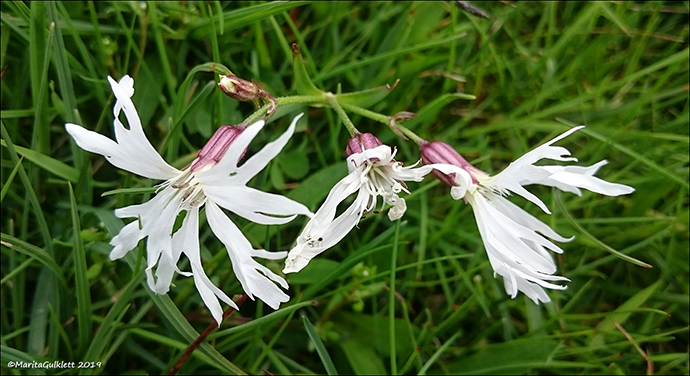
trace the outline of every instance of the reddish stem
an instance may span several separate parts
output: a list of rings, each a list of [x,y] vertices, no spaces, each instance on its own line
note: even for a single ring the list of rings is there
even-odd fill
[[[200,346],[203,341],[218,327],[218,323],[214,320],[199,336],[188,348],[182,355],[169,372],[168,375],[175,375],[196,348]],[[245,293],[234,303],[239,307],[248,297]],[[232,306],[223,312],[223,320],[235,310]]]

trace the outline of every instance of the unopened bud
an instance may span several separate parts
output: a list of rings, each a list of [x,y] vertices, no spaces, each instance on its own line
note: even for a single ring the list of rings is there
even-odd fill
[[[215,165],[221,160],[234,140],[242,133],[243,128],[236,127],[231,125],[223,125],[217,130],[205,145],[199,152],[197,157],[192,163],[190,168],[192,172],[196,171],[208,165]],[[238,161],[244,156],[246,150],[239,156]]]
[[[370,133],[366,133],[362,134],[358,134],[354,137],[348,140],[348,144],[345,152],[347,158],[353,154],[361,153],[364,150],[368,149],[372,149],[381,145],[382,145],[381,141],[372,134]]]
[[[473,166],[450,145],[446,143],[438,141],[432,142],[424,142],[420,144],[422,162],[426,165],[435,164],[449,164],[457,166],[465,170],[473,170],[480,171]],[[452,187],[455,185],[454,180],[454,174],[445,174],[435,169],[431,172],[447,185]]]
[[[256,83],[248,81],[232,75],[221,75],[220,78],[219,87],[227,96],[240,101],[254,101],[256,102],[259,97],[262,90]]]

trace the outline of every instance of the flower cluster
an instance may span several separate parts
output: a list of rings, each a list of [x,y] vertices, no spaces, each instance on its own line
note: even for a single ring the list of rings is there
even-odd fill
[[[66,130],[81,148],[104,156],[113,165],[146,178],[164,180],[157,187],[155,196],[148,202],[117,209],[114,214],[120,218],[134,218],[111,241],[111,260],[122,258],[146,238],[147,265],[146,272],[148,286],[158,294],[167,294],[175,274],[192,277],[202,299],[217,322],[222,320],[221,301],[237,309],[235,303],[208,278],[202,264],[199,239],[200,211],[204,210],[210,228],[227,250],[233,270],[246,294],[253,300],[256,296],[275,310],[290,297],[281,289],[289,289],[286,280],[262,264],[257,259],[277,260],[286,258],[283,273],[298,273],[315,257],[338,243],[357,226],[364,214],[389,207],[388,218],[392,221],[398,220],[406,213],[407,205],[401,193],[410,193],[407,182],[420,182],[431,172],[449,186],[452,198],[470,204],[494,273],[502,277],[507,293],[514,297],[521,291],[536,303],[551,301],[544,289],[564,289],[567,278],[555,275],[557,268],[551,254],[564,251],[552,241],[565,242],[573,239],[561,236],[548,226],[507,199],[510,194],[521,196],[550,214],[548,207],[524,186],[540,184],[580,195],[582,188],[609,196],[628,194],[634,191],[632,187],[608,182],[593,176],[607,161],[602,161],[591,166],[534,165],[540,160],[547,159],[563,162],[577,162],[566,148],[552,145],[583,127],[575,127],[520,157],[499,174],[492,176],[473,166],[449,145],[440,141],[428,142],[404,129],[420,146],[421,161],[407,167],[395,159],[396,148],[384,144],[372,133],[360,133],[350,122],[348,128],[352,135],[345,152],[349,173],[334,186],[315,214],[302,204],[280,195],[263,192],[246,185],[284,148],[303,114],[297,115],[283,134],[244,161],[249,144],[264,127],[264,121],[221,126],[199,152],[195,160],[180,170],[166,163],[146,138],[139,117],[131,99],[134,93],[134,79],[125,75],[119,82],[107,77],[116,99],[113,110],[115,140],[73,124],[66,124]],[[256,249],[227,215],[224,209],[256,224],[271,225],[286,224],[301,214],[310,218],[289,252]],[[260,97],[266,104],[266,117],[273,115],[279,102],[255,83],[230,75],[220,76],[219,88],[233,99],[257,102]],[[415,114],[405,112],[389,118],[390,127],[398,133],[397,121],[412,118]],[[178,266],[183,253],[189,261],[191,271],[181,271]],[[338,208],[352,196],[353,202],[338,214]],[[325,95],[331,105],[338,106],[333,95]],[[119,119],[123,112],[127,127]]]

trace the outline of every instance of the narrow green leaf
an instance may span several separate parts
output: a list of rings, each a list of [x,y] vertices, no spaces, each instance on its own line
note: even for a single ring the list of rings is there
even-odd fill
[[[658,288],[661,284],[661,279],[653,284],[642,290],[637,293],[621,305],[607,317],[607,319],[603,320],[596,326],[595,331],[598,333],[604,333],[614,331],[618,331],[614,323],[623,324],[627,321],[630,316],[636,309],[641,307]],[[592,343],[596,342],[596,336]]]
[[[10,16],[4,12],[0,12],[0,15],[3,25],[8,25],[23,41],[28,42],[30,39],[29,35],[26,32],[23,27],[19,26],[22,22],[15,18]]]
[[[315,329],[307,317],[303,315],[302,320],[308,335],[314,344],[317,352],[321,360],[328,375],[338,375],[337,371],[324,345]]]
[[[241,8],[220,14],[211,19],[207,18],[201,18],[190,27],[190,36],[195,39],[207,38],[208,34],[212,32],[212,22],[218,22],[221,28],[221,34],[247,26],[252,25],[253,23],[302,5],[309,4],[311,1],[278,1],[274,2],[266,3]]]
[[[346,176],[347,170],[345,162],[341,162],[326,167],[310,175],[304,180],[294,189],[288,192],[287,197],[299,202],[314,210],[319,203],[327,196],[331,188],[341,179]]]
[[[54,55],[55,68],[58,76],[58,81],[60,89],[61,99],[63,100],[65,108],[65,121],[71,123],[80,124],[82,123],[78,115],[77,108],[77,102],[72,81],[72,73],[67,57],[67,52],[60,27],[55,27],[55,32],[53,33]],[[59,25],[59,17],[56,6],[54,2],[48,2],[47,12],[49,21]]]
[[[391,256],[390,282],[389,289],[388,305],[389,321],[389,340],[390,354],[391,374],[398,375],[396,352],[395,318],[396,288],[396,268],[398,253],[398,247],[400,227],[400,219],[395,224],[395,230]]]
[[[129,332],[149,340],[157,342],[163,347],[176,349],[182,351],[186,350],[189,346],[189,345],[182,341],[180,341],[152,331],[140,328],[133,328]],[[190,355],[212,366],[216,366],[215,361],[204,353],[199,351],[195,351]],[[154,357],[150,359],[157,363],[162,362]]]
[[[14,148],[16,152],[46,171],[57,176],[62,179],[75,183],[79,180],[79,171],[75,168],[68,165],[56,159],[31,149],[15,145]],[[0,140],[0,145],[7,147],[5,140]]]
[[[335,95],[337,101],[342,104],[347,104],[365,108],[367,108],[384,99],[398,84],[400,80],[396,80],[392,85],[387,84],[385,85],[361,91]]]
[[[0,345],[1,363],[2,361],[3,368],[7,366],[7,363],[11,361],[16,362],[24,362],[28,363],[33,364],[34,361],[39,362],[43,359],[34,356],[25,352],[4,345]],[[31,370],[31,374],[41,375],[45,375],[45,370],[42,368],[35,368]]]
[[[462,331],[458,331],[439,348],[429,359],[423,366],[421,370],[419,371],[418,375],[425,375],[429,369],[438,359],[457,339],[462,333]],[[505,356],[505,354],[501,354],[501,356]],[[475,373],[479,375],[479,372]]]
[[[168,295],[159,295],[149,290],[148,287],[145,287],[151,298],[163,317],[165,317],[182,337],[191,344],[199,337],[199,333],[193,328]],[[207,356],[213,360],[213,365],[222,371],[232,374],[241,375],[246,373],[227,359],[208,343],[204,341],[196,351],[201,351]],[[141,284],[146,284],[145,280],[141,279]]]
[[[293,43],[292,47],[293,57],[293,85],[298,94],[303,95],[321,95],[324,93],[314,85],[307,72],[301,52],[297,44]]]
[[[208,336],[209,340],[222,337],[226,337],[232,334],[241,333],[265,326],[268,323],[274,322],[282,317],[291,313],[298,309],[316,304],[312,301],[305,301],[288,306],[248,322],[242,325],[227,329],[221,330]]]
[[[165,42],[162,36],[161,23],[159,19],[157,7],[160,4],[156,2],[152,2],[148,4],[154,37],[160,60],[162,72],[166,82],[170,97],[172,99],[175,95],[175,87],[177,86],[175,78],[173,76],[169,61]]]
[[[10,272],[5,275],[4,275],[0,281],[0,285],[3,285],[13,278],[21,273],[35,261],[33,258],[27,258],[26,260],[22,262],[19,266],[13,267]]]
[[[133,275],[130,283],[126,286],[106,315],[101,324],[96,332],[90,345],[83,359],[99,360],[103,358],[103,353],[115,334],[120,325],[122,318],[128,309],[134,292],[139,285],[144,276],[144,269]],[[93,374],[92,370],[84,369],[80,374]]]
[[[400,370],[399,373],[401,375],[405,375],[411,367],[414,361],[415,361],[420,358],[419,357],[420,349],[416,348],[403,366]]]
[[[211,94],[216,87],[215,81],[211,81],[206,85],[198,95],[194,98],[184,110],[184,111],[175,121],[173,125],[173,129],[177,129],[182,124],[189,114],[193,112],[200,104],[204,103]]]
[[[64,287],[67,286],[62,270],[58,264],[54,260],[52,255],[45,250],[10,235],[4,233],[0,233],[0,238],[2,241],[2,245],[10,249],[12,249],[27,255],[40,262],[53,272]]]
[[[427,124],[433,122],[438,116],[442,109],[450,103],[457,99],[461,99],[472,100],[476,98],[474,96],[462,93],[453,93],[451,94],[445,94],[436,98],[419,110],[418,117],[412,119],[405,124],[406,127],[412,129],[418,124]]]
[[[626,261],[639,266],[647,268],[653,268],[650,264],[629,256],[618,251],[601,241],[579,224],[569,212],[562,201],[560,195],[560,191],[556,190],[554,193],[554,200],[561,211],[566,218],[577,230],[600,246],[600,247],[614,255]]]
[[[481,346],[478,353],[464,357],[458,361],[444,366],[452,374],[483,375],[512,374],[524,374],[537,367],[544,366],[558,344],[553,340],[545,338],[529,338],[513,340],[508,342]],[[457,338],[461,332],[457,332],[452,339]],[[444,346],[452,341],[448,340]]]
[[[362,341],[359,336],[349,338],[340,343],[341,347],[354,373],[358,375],[385,375],[389,374],[385,367],[382,359],[377,353],[371,343]]]
[[[292,57],[292,53],[290,45],[287,40],[286,36],[284,34],[282,29],[273,15],[269,19],[277,38],[278,38],[280,47],[284,54],[286,61]],[[289,20],[289,17],[286,18]],[[289,22],[291,21],[286,21]]]
[[[218,63],[203,63],[192,68],[185,79],[179,87],[174,103],[173,124],[165,140],[161,149],[161,156],[168,150],[167,159],[173,159],[173,151],[177,149],[176,145],[179,143],[179,134],[182,130],[180,119],[184,119],[189,113],[186,101],[190,93],[188,93],[191,84],[196,74],[202,72],[211,72],[220,75],[232,75],[232,71],[223,65]]]
[[[83,354],[86,350],[90,342],[92,324],[91,321],[91,300],[89,286],[89,281],[87,275],[87,268],[85,251],[81,236],[81,229],[78,210],[73,190],[71,184],[68,184],[70,195],[71,211],[73,230],[73,254],[76,294],[78,309],[78,318],[79,348],[78,353]]]
[[[0,204],[4,198],[6,194],[9,190],[11,186],[15,176],[21,165],[21,163],[22,159],[20,159],[13,169],[10,174],[7,178],[5,183],[0,193]]]
[[[34,129],[32,142],[35,148],[43,153],[48,152],[50,146],[49,133],[49,125],[46,114],[43,110],[47,105],[45,93],[46,89],[44,74],[47,70],[47,66],[49,61],[46,57],[49,53],[50,39],[48,38],[46,24],[46,10],[47,2],[31,3],[31,20],[29,29],[31,41],[29,44],[29,59],[32,101],[33,107],[37,111],[34,120]]]
[[[446,45],[454,40],[464,37],[465,33],[460,32],[463,30],[456,30],[455,34],[447,38],[433,40],[429,42],[420,44],[383,53],[362,59],[353,63],[341,64],[331,69],[322,71],[314,77],[314,82],[321,82],[326,79],[360,67],[366,66],[381,61],[386,61],[402,55],[439,46]]]

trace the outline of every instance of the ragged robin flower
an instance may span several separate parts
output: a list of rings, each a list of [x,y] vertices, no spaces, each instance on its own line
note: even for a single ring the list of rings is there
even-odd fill
[[[549,251],[563,253],[562,249],[547,238],[562,242],[573,240],[561,236],[544,223],[505,198],[512,192],[530,201],[550,215],[549,209],[539,198],[523,187],[527,185],[538,184],[554,187],[564,191],[581,195],[580,187],[609,197],[632,193],[634,189],[625,185],[608,182],[594,176],[598,169],[606,164],[605,159],[589,167],[573,166],[535,166],[536,162],[543,159],[571,162],[577,161],[566,148],[552,145],[584,127],[580,126],[571,129],[520,157],[499,174],[492,176],[473,166],[448,144],[437,141],[420,143],[423,164],[433,166],[436,175],[451,188],[451,196],[456,200],[462,199],[472,206],[476,221],[494,273],[502,276],[506,291],[514,298],[520,290],[536,303],[551,301],[544,288],[565,290],[565,286],[553,283],[559,281],[569,281],[565,277],[554,275],[557,270],[556,265]]]
[[[223,314],[218,299],[237,309],[235,303],[207,277],[202,266],[199,241],[199,212],[204,207],[210,228],[226,247],[234,272],[248,296],[252,299],[256,296],[274,309],[290,299],[275,283],[287,290],[288,286],[285,280],[254,259],[256,257],[275,260],[284,258],[287,252],[271,252],[254,248],[221,208],[226,209],[252,222],[266,225],[287,223],[300,214],[310,216],[311,212],[303,205],[282,196],[263,192],[245,185],[280,152],[294,132],[296,122],[302,115],[295,117],[286,132],[274,141],[269,143],[243,163],[238,165],[249,144],[263,127],[264,122],[260,121],[243,129],[227,125],[220,127],[190,165],[179,170],[166,163],[145,137],[137,111],[130,98],[134,93],[134,80],[125,75],[118,83],[108,76],[116,101],[114,108],[114,128],[116,141],[75,124],[66,124],[66,129],[80,147],[88,151],[103,155],[113,165],[146,178],[166,180],[157,187],[156,195],[148,202],[114,210],[118,218],[136,218],[124,227],[111,241],[113,248],[110,259],[119,259],[136,247],[139,241],[146,238],[147,266],[146,271],[148,286],[158,294],[167,294],[175,273],[193,277],[198,291],[215,320],[220,323]],[[185,254],[190,262],[191,272],[180,271],[177,266],[181,254]],[[173,232],[176,219],[184,215],[181,226]],[[123,111],[128,124],[128,129],[119,120]]]
[[[308,223],[297,239],[295,247],[288,253],[284,273],[298,272],[306,266],[312,258],[338,243],[357,225],[364,214],[373,211],[377,206],[377,198],[381,195],[383,203],[392,206],[387,215],[391,221],[400,219],[406,211],[406,201],[398,195],[401,191],[409,194],[405,181],[421,181],[432,169],[427,166],[417,167],[413,166],[403,167],[402,162],[394,160],[395,152],[390,146],[384,145],[371,133],[357,135],[349,140],[346,151],[349,174],[337,183],[330,191],[325,201]],[[342,213],[336,217],[337,206],[356,192],[354,202]]]

